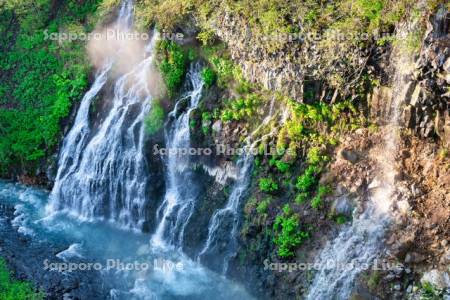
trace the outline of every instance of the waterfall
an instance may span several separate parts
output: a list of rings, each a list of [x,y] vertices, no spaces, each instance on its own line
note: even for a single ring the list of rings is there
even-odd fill
[[[392,205],[394,204],[396,165],[395,159],[399,140],[399,121],[402,106],[409,94],[411,77],[414,70],[414,57],[398,47],[394,50],[393,59],[395,66],[395,75],[393,79],[393,93],[390,112],[390,117],[384,144],[384,148],[380,149],[376,159],[378,164],[379,172],[377,179],[380,183],[369,196],[369,200],[363,213],[354,217],[353,223],[349,226],[345,227],[335,239],[327,244],[321,252],[316,262],[321,268],[315,276],[306,299],[314,300],[319,299],[349,299],[355,286],[355,280],[362,271],[373,263],[375,259],[381,255],[384,249],[383,240],[386,231],[393,221]],[[397,36],[403,37],[417,28],[417,23],[409,23],[398,29]]]
[[[237,248],[237,237],[239,225],[241,204],[250,181],[250,175],[253,158],[252,154],[243,154],[237,163],[239,169],[239,173],[236,181],[232,188],[232,190],[225,207],[216,211],[212,217],[208,229],[208,238],[203,248],[200,252],[198,256],[199,261],[210,258],[222,257],[222,261],[219,266],[223,274],[227,273],[229,260],[234,256]]]
[[[107,103],[110,107],[109,112],[96,129],[89,120],[89,110],[94,98],[105,85],[109,72],[115,64],[114,58],[106,59],[108,63],[98,72],[94,84],[83,98],[74,123],[70,131],[65,138],[59,155],[58,168],[54,187],[51,194],[51,202],[48,208],[51,211],[64,211],[86,219],[97,218],[111,220],[127,227],[136,228],[141,228],[144,221],[147,185],[149,180],[146,160],[144,154],[144,118],[151,107],[151,96],[148,86],[153,59],[153,50],[158,34],[154,34],[150,43],[146,48],[144,59],[125,74],[118,76],[113,85],[112,99]],[[131,1],[124,1],[119,11],[117,23],[129,29],[132,25],[132,16],[133,6]],[[118,48],[116,53],[120,54],[123,49]]]
[[[182,246],[185,227],[194,210],[195,202],[198,196],[192,176],[189,153],[181,153],[190,149],[190,115],[197,107],[201,98],[203,89],[203,82],[200,75],[202,67],[200,63],[192,63],[187,74],[187,84],[186,91],[177,102],[174,109],[169,115],[169,120],[167,125],[165,134],[166,148],[170,150],[166,162],[167,175],[166,176],[167,188],[164,199],[157,211],[157,216],[160,221],[156,230],[152,238],[152,242],[156,245],[163,246],[167,244]],[[183,105],[187,105],[185,111],[181,112]]]

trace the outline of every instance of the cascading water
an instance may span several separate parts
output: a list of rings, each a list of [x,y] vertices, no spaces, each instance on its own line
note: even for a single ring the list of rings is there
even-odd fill
[[[277,116],[273,112],[275,98],[273,98],[270,104],[269,113],[258,127],[247,137],[243,155],[239,159],[237,163],[239,171],[227,203],[225,207],[218,210],[213,214],[208,227],[208,236],[203,248],[197,256],[197,260],[201,262],[206,261],[213,268],[225,274],[227,273],[230,259],[234,256],[238,247],[237,242],[238,229],[240,224],[240,214],[242,203],[245,197],[245,193],[250,183],[252,166],[254,159],[252,153],[256,146],[259,142],[275,133],[275,127],[267,134],[252,142],[253,137],[262,129],[269,124],[272,119]],[[285,115],[281,116],[280,124],[284,124],[286,120]],[[216,257],[224,257],[220,262]]]
[[[171,121],[172,123],[166,131],[166,146],[169,151],[166,164],[167,166],[167,190],[163,201],[157,212],[160,221],[152,240],[154,244],[161,246],[165,244],[182,246],[185,227],[194,210],[195,201],[198,196],[195,185],[192,181],[192,174],[189,163],[190,159],[188,154],[183,154],[182,151],[188,150],[190,146],[190,126],[189,122],[192,111],[196,109],[202,96],[203,82],[200,76],[201,68],[201,63],[192,63],[187,76],[187,81],[190,85],[177,102],[174,109],[169,115],[169,125]],[[188,102],[186,111],[180,114],[180,107]]]
[[[216,211],[211,219],[208,230],[208,237],[204,247],[201,251],[198,256],[199,261],[210,258],[216,258],[221,255],[222,259],[217,268],[226,274],[229,260],[233,257],[237,248],[237,242],[236,237],[238,232],[241,203],[250,181],[250,175],[253,158],[252,154],[244,154],[239,160],[237,164],[239,168],[239,173],[230,195],[227,203],[225,207]]]
[[[385,140],[384,147],[376,157],[379,167],[379,172],[377,180],[380,184],[370,196],[364,212],[358,216],[355,216],[352,224],[342,230],[340,234],[332,241],[327,244],[320,254],[316,262],[321,268],[316,275],[306,298],[311,300],[322,299],[349,299],[355,287],[355,279],[363,270],[369,266],[383,253],[383,239],[386,231],[393,221],[394,216],[391,208],[394,202],[396,166],[395,158],[397,153],[399,121],[401,107],[408,94],[410,77],[414,69],[413,56],[397,48],[394,54],[396,68],[393,83],[393,92],[390,114],[389,124]],[[417,30],[415,22],[401,28],[396,34],[405,37],[410,31]]]
[[[144,118],[150,108],[151,96],[148,85],[153,59],[152,51],[154,46],[157,34],[153,34],[151,43],[146,50],[146,57],[129,72],[119,77],[115,82],[111,107],[104,121],[94,131],[89,121],[89,109],[93,99],[105,84],[108,72],[114,64],[114,59],[107,59],[108,63],[101,70],[97,77],[93,86],[83,99],[74,124],[64,141],[60,152],[57,175],[51,197],[50,210],[63,210],[87,218],[93,218],[98,217],[113,220],[125,226],[130,227],[140,228],[144,220],[146,195],[145,196],[148,180],[147,163],[143,153],[144,141]],[[132,26],[132,16],[133,6],[130,1],[125,1],[119,12],[117,24],[128,29]],[[116,54],[121,55],[122,49],[118,48]]]

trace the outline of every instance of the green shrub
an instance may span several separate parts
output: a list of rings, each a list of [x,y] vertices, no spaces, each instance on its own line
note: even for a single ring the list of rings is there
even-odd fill
[[[258,213],[259,214],[265,214],[267,211],[271,201],[271,198],[265,198],[264,200],[260,202],[256,208],[256,210]]]
[[[315,197],[313,198],[311,202],[311,206],[315,209],[319,209],[319,208],[323,207],[323,198],[331,192],[331,189],[327,186],[319,186]]]
[[[255,114],[258,107],[263,101],[255,94],[251,94],[244,98],[234,99],[227,103],[226,109],[222,111],[221,118],[222,121],[238,121],[245,118],[251,117]]]
[[[309,198],[309,194],[305,192],[302,192],[298,194],[297,195],[295,198],[295,203],[299,204],[299,205],[303,203]]]
[[[318,190],[315,197],[311,200],[311,205],[314,209],[318,209],[322,207],[323,207],[323,199],[326,195],[330,193],[330,188],[326,186],[319,186]]]
[[[187,55],[180,45],[172,41],[168,40],[162,40],[158,42],[157,51],[158,49],[158,56],[160,57],[160,61],[158,65],[167,88],[170,96],[173,96],[182,83],[186,73]]]
[[[215,72],[210,68],[204,68],[201,73],[201,77],[204,83],[207,87],[211,87],[215,82],[217,78],[217,76]]]
[[[428,300],[432,300],[443,299],[443,293],[432,284],[428,282],[424,282],[421,286],[420,293],[421,294],[421,298],[419,299]]]
[[[316,209],[320,209],[323,205],[323,201],[321,197],[317,195],[311,200],[311,204],[312,208]]]
[[[303,175],[299,176],[297,179],[296,188],[302,192],[308,192],[312,190],[314,188],[318,181],[316,177],[319,173],[319,169],[317,167],[313,166],[309,166],[305,171]]]
[[[156,98],[153,102],[153,104],[148,116],[146,117],[145,122],[146,130],[148,134],[152,135],[158,132],[164,125],[165,112],[159,101]]]
[[[295,255],[294,250],[308,238],[309,238],[309,233],[301,230],[299,222],[297,217],[293,215],[291,216],[280,215],[276,217],[273,227],[275,233],[274,242],[278,247],[278,255],[283,258],[293,257]]]
[[[278,184],[272,179],[270,178],[260,178],[259,181],[259,189],[263,192],[271,193],[277,191],[279,188]]]
[[[289,170],[290,166],[289,164],[284,162],[280,160],[278,160],[274,158],[273,158],[269,161],[269,165],[271,166],[275,166],[279,172],[280,171],[281,173],[285,173]]]
[[[202,131],[204,135],[205,135],[209,134],[210,130],[211,120],[212,122],[213,117],[211,113],[206,111],[207,112],[202,112],[202,117],[201,115],[202,121]]]
[[[44,294],[41,292],[37,293],[33,288],[31,284],[27,282],[19,281],[12,279],[4,259],[0,257],[0,299],[5,300],[37,300],[44,299]]]

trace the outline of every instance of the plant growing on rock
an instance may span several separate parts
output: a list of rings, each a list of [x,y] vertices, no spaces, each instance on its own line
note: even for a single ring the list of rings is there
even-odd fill
[[[311,206],[315,209],[318,209],[322,207],[323,205],[323,199],[326,195],[330,193],[331,189],[329,187],[325,186],[319,186],[318,190],[315,197],[313,198],[311,202]]]
[[[153,104],[148,116],[145,118],[145,122],[146,130],[148,134],[152,135],[156,133],[162,128],[164,124],[165,113],[160,103],[156,98],[153,102]]]
[[[211,87],[215,82],[217,78],[217,76],[215,72],[210,68],[204,68],[201,73],[201,77],[204,83],[207,87]]]
[[[175,92],[180,86],[184,78],[186,72],[187,56],[185,52],[181,47],[181,46],[174,42],[169,40],[162,40],[158,42],[157,50],[161,61],[158,64],[163,78],[165,83],[168,90],[169,96],[173,96]]]
[[[309,166],[305,171],[303,175],[299,176],[297,179],[296,188],[301,192],[308,192],[312,190],[317,183],[318,181],[319,180],[315,177],[320,173],[318,168],[314,166]]]
[[[300,245],[307,239],[309,238],[309,233],[302,230],[297,216],[293,215],[291,211],[286,209],[283,213],[283,215],[278,215],[275,220],[273,227],[274,231],[275,231],[274,242],[278,247],[278,255],[283,258],[287,258],[295,256],[294,250]]]
[[[259,181],[259,188],[262,192],[271,193],[278,191],[279,187],[278,185],[273,179],[269,178],[260,178]]]
[[[258,213],[259,214],[265,214],[267,211],[269,206],[272,199],[269,197],[266,198],[260,202],[256,208],[256,210]]]

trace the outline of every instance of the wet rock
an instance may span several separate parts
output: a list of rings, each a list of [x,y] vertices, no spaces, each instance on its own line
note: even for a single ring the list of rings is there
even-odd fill
[[[354,202],[349,199],[348,195],[344,195],[335,199],[332,204],[330,209],[330,213],[333,215],[338,215],[351,216],[353,211],[353,203]]]
[[[424,273],[421,279],[421,283],[426,283],[426,282],[430,283],[439,289],[443,289],[450,288],[450,277],[448,273],[446,272],[434,269],[430,271],[425,273]]]
[[[444,265],[450,264],[450,249],[446,251],[442,256],[440,260],[440,262],[443,266]]]
[[[83,271],[61,272],[45,269],[45,259],[52,263],[60,263],[63,261],[55,255],[71,246],[69,242],[62,240],[58,242],[40,241],[36,241],[29,237],[20,234],[11,222],[14,218],[14,207],[5,207],[0,210],[0,219],[3,219],[0,229],[0,235],[1,255],[6,261],[9,268],[14,272],[16,279],[31,281],[36,288],[43,290],[46,294],[46,299],[106,299],[114,283],[108,281],[97,271]]]
[[[222,121],[220,120],[218,120],[214,122],[212,126],[212,129],[214,133],[220,133],[220,132],[222,129]]]

